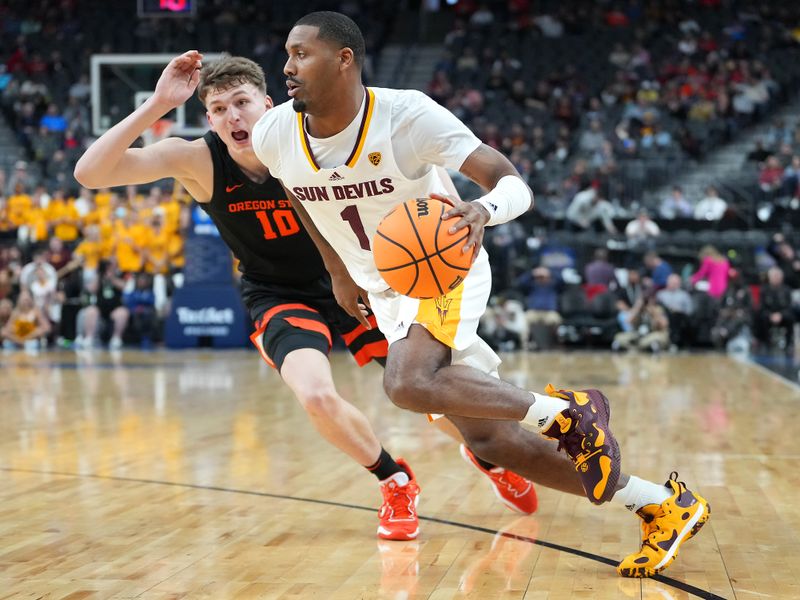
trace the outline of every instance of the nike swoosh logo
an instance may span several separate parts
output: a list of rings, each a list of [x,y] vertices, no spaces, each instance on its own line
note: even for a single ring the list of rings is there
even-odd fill
[[[226,191],[227,193],[231,193],[232,192],[238,188],[243,186],[245,184],[239,184],[231,186],[226,186]]]

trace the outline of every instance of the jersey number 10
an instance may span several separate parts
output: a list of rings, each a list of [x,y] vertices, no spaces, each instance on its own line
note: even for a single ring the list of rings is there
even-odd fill
[[[300,227],[293,212],[287,209],[275,209],[269,213],[263,210],[255,213],[262,226],[265,239],[275,239],[278,237],[286,237],[294,234],[300,232]]]

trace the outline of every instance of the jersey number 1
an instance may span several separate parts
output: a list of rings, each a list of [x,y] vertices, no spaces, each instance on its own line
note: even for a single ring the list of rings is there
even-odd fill
[[[340,212],[340,217],[350,225],[357,238],[362,249],[368,251],[370,250],[369,240],[367,236],[356,205],[350,205]]]

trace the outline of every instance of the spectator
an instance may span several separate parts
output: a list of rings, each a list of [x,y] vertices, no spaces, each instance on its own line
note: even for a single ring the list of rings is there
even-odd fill
[[[540,265],[529,272],[525,273],[518,278],[516,284],[517,289],[525,295],[526,318],[531,327],[544,326],[552,332],[562,323],[562,318],[558,311],[560,281],[555,281],[549,268]]]
[[[113,329],[109,344],[109,350],[119,350],[123,345],[123,335],[128,325],[130,314],[128,308],[122,304],[123,293],[126,283],[122,277],[114,260],[113,259],[101,263],[99,270],[100,275],[98,291],[97,306],[100,312],[100,316],[104,323],[111,321],[113,325]]]
[[[100,238],[100,229],[98,225],[94,224],[86,227],[84,238],[78,245],[73,253],[70,262],[65,265],[59,272],[61,276],[65,275],[80,267],[82,270],[82,279],[84,283],[97,278],[100,261],[104,256],[103,244]]]
[[[794,155],[791,160],[790,164],[786,167],[783,173],[782,188],[783,193],[785,196],[796,197],[800,197],[800,155]]]
[[[17,238],[18,226],[11,221],[9,217],[9,213],[7,204],[7,200],[4,196],[0,195],[0,245],[7,245],[12,243]]]
[[[7,182],[7,192],[9,193],[17,189],[17,185],[21,184],[23,189],[30,189],[32,183],[28,172],[27,165],[25,161],[20,160],[15,163],[14,170],[9,178]]]
[[[52,237],[48,242],[48,248],[46,252],[47,262],[53,266],[60,276],[62,269],[72,260],[72,253],[67,247],[66,249],[64,242],[59,237]]]
[[[596,188],[591,186],[575,194],[566,211],[566,219],[579,229],[588,229],[597,221],[601,222],[608,233],[617,233],[612,219],[614,211],[611,204],[600,196]]]
[[[60,133],[64,132],[67,127],[67,120],[59,113],[59,109],[57,105],[52,102],[48,107],[45,115],[40,119],[40,126],[51,132]]]
[[[26,225],[27,217],[32,207],[33,203],[32,199],[26,191],[25,184],[19,181],[13,188],[13,193],[8,197],[6,209],[7,213],[7,218],[11,223],[13,227],[17,228]]]
[[[673,268],[655,252],[651,251],[644,255],[644,263],[649,271],[654,286],[656,290],[665,287],[669,276],[673,273]]]
[[[51,328],[49,322],[40,309],[35,306],[32,295],[27,289],[23,289],[18,296],[16,304],[2,330],[3,347],[10,350],[23,348],[27,351],[38,351],[42,346],[42,338],[48,334]]]
[[[776,234],[773,238],[773,243],[769,246],[768,251],[776,261],[776,265],[784,272],[784,281],[791,289],[796,290],[800,289],[800,261],[795,250],[790,243],[787,242],[781,234]]]
[[[665,219],[686,218],[692,218],[694,210],[691,204],[684,194],[681,186],[673,186],[671,194],[662,200],[659,210],[660,216]]]
[[[624,45],[618,42],[614,46],[607,60],[618,69],[625,69],[629,64],[631,59],[631,55],[629,51],[625,49]]]
[[[471,25],[477,28],[488,28],[494,21],[494,16],[492,12],[484,2],[471,16],[469,22]]]
[[[612,346],[613,350],[627,350],[636,346],[639,350],[657,352],[664,350],[670,346],[669,327],[669,321],[663,308],[655,300],[654,296],[650,295],[646,298],[641,298],[632,308],[629,314],[629,330],[616,333]]]
[[[727,202],[719,196],[715,187],[709,186],[706,192],[707,195],[696,205],[694,213],[695,219],[709,221],[718,221],[722,219],[727,209]]]
[[[753,162],[757,163],[761,163],[767,159],[770,155],[770,152],[764,146],[764,141],[760,138],[755,141],[755,147],[747,155],[747,160]]]
[[[660,290],[656,293],[656,300],[671,313],[678,313],[687,316],[692,313],[692,302],[691,297],[687,291],[682,288],[682,283],[680,275],[674,273],[668,276],[666,287]]]
[[[617,305],[618,310],[622,313],[629,311],[636,302],[643,294],[645,289],[642,283],[640,271],[633,269],[626,269],[620,279],[619,284],[615,292]]]
[[[771,267],[768,272],[768,284],[761,286],[760,299],[760,307],[755,318],[756,336],[768,347],[777,347],[784,350],[787,355],[794,355],[794,328],[795,320],[792,308],[791,291],[784,283],[783,271],[777,267]]]
[[[533,19],[534,24],[539,28],[545,38],[558,38],[562,37],[564,31],[564,27],[557,17],[549,14],[544,14]]]
[[[606,142],[606,137],[603,131],[600,121],[595,119],[591,121],[589,129],[582,133],[579,140],[579,148],[586,156],[590,156],[602,149],[603,142]]]
[[[118,340],[120,344],[128,319],[128,310],[124,307],[118,306],[112,310],[110,314],[104,315],[102,309],[103,303],[102,292],[100,288],[100,280],[96,278],[86,282],[84,288],[81,293],[79,301],[82,308],[78,311],[76,321],[76,336],[74,346],[76,350],[91,349],[100,344],[102,331],[106,329],[109,318],[113,323],[112,340]]]
[[[135,277],[135,288],[130,292],[123,294],[123,301],[130,314],[131,323],[139,334],[142,348],[147,349],[152,347],[156,329],[156,322],[155,295],[152,288],[152,278],[148,274],[140,273]]]
[[[486,335],[486,342],[494,349],[504,351],[511,351],[517,349],[527,350],[529,341],[529,327],[526,319],[524,307],[519,301],[511,299],[501,299],[492,303],[481,318],[481,332]]]
[[[603,248],[599,248],[594,251],[594,260],[586,265],[584,272],[584,280],[586,284],[593,285],[603,285],[609,288],[612,283],[616,282],[614,267],[608,260],[608,251]]]
[[[80,221],[80,216],[78,213],[73,201],[67,199],[63,190],[56,190],[46,210],[47,219],[50,224],[54,225],[53,231],[53,235],[68,244],[72,244],[76,242],[80,233],[79,227]]]
[[[691,297],[687,291],[682,288],[681,276],[673,273],[668,277],[666,287],[656,292],[656,300],[666,311],[669,322],[670,339],[671,343],[677,346],[684,346],[688,340],[690,325],[690,317],[693,311],[693,305]]]
[[[56,286],[50,278],[42,265],[38,265],[34,271],[33,275],[33,280],[28,288],[34,300],[35,306],[41,310],[48,316],[51,311],[51,305],[55,302]]]
[[[779,160],[775,155],[770,155],[759,174],[759,186],[762,191],[769,194],[777,192],[780,190],[783,182],[784,170]]]
[[[430,83],[428,89],[428,95],[438,103],[446,106],[447,101],[453,96],[453,87],[448,78],[446,72],[442,70],[439,70],[434,73],[433,79]]]
[[[705,291],[713,298],[718,299],[724,294],[727,288],[730,266],[729,262],[714,246],[706,245],[701,250],[699,256],[701,262],[699,270],[691,277],[691,283],[698,289]],[[702,281],[708,281],[703,287],[697,284]]]
[[[2,297],[4,298],[0,298],[0,344],[2,344],[4,338],[3,331],[10,318],[14,307],[13,302],[8,298]]]
[[[720,311],[711,332],[713,344],[719,349],[726,348],[729,352],[737,350],[733,340],[741,340],[741,350],[749,352],[752,320],[752,297],[749,289],[738,272],[731,271],[730,283],[720,302]]]
[[[35,277],[35,271],[41,266],[46,273],[48,278],[52,283],[52,287],[55,288],[58,281],[58,277],[56,269],[47,261],[47,250],[39,250],[34,253],[32,262],[28,263],[22,268],[18,278],[22,287],[30,287]]]
[[[645,244],[650,240],[657,238],[661,232],[659,227],[649,216],[647,209],[641,209],[636,219],[632,220],[626,225],[625,232],[627,240],[635,245],[641,244]]]

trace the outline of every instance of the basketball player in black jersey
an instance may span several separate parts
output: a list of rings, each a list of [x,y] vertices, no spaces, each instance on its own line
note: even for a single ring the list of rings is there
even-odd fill
[[[261,67],[242,57],[228,57],[203,68],[200,53],[191,50],[172,60],[162,73],[153,95],[139,108],[99,138],[76,163],[75,177],[83,186],[94,188],[146,183],[169,177],[179,180],[214,221],[224,241],[240,261],[243,299],[257,328],[251,339],[266,362],[276,368],[305,410],[317,430],[328,441],[376,475],[385,499],[379,513],[378,536],[385,539],[413,540],[418,534],[416,507],[419,487],[409,466],[401,459],[396,460],[383,449],[364,414],[337,393],[327,358],[334,332],[342,337],[361,366],[373,359],[384,365],[388,345],[369,313],[349,315],[336,302],[322,259],[296,215],[282,187],[254,155],[250,141],[251,128],[271,105]],[[190,98],[196,89],[205,106],[211,131],[194,142],[171,137],[141,149],[129,148],[147,127]],[[521,476],[486,463],[462,446],[462,454],[489,478],[499,499],[514,510],[531,514],[538,503],[533,485]]]

